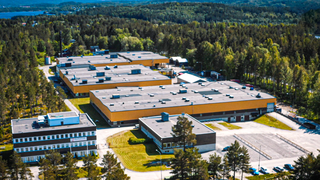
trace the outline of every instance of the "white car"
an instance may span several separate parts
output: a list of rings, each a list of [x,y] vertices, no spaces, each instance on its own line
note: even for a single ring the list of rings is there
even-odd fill
[[[260,169],[262,173],[267,174],[269,174],[270,173],[267,168],[261,167],[261,169]]]

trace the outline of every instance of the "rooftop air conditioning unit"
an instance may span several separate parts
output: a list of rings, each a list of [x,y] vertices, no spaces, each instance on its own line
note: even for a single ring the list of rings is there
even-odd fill
[[[256,98],[261,98],[261,96],[259,92],[256,96]]]
[[[150,94],[150,97],[154,97],[154,94]]]
[[[212,100],[212,97],[208,97],[208,100]]]
[[[68,71],[66,71],[65,74],[68,75]]]
[[[120,95],[118,94],[113,94],[112,97],[112,99],[119,99],[120,97]]]
[[[185,102],[189,102],[190,100],[189,99],[185,99]]]
[[[114,106],[114,103],[110,103],[110,106]]]
[[[135,104],[139,104],[139,101],[135,101]]]
[[[114,68],[118,68],[117,64],[116,66],[115,64]]]
[[[66,61],[73,61],[73,59],[69,59]]]
[[[166,104],[166,101],[162,101],[161,104]]]
[[[186,97],[182,97],[182,100],[186,100]]]
[[[87,84],[87,80],[82,80],[82,84]]]
[[[103,69],[108,70],[110,70],[110,68],[111,67],[107,66]]]
[[[187,90],[185,89],[181,89],[180,88],[179,93],[187,93]]]
[[[100,83],[104,82],[104,79],[100,78],[98,82]]]
[[[111,77],[105,77],[106,82],[107,81],[110,81],[111,79]]]
[[[230,95],[229,98],[234,98],[234,96],[232,95]]]

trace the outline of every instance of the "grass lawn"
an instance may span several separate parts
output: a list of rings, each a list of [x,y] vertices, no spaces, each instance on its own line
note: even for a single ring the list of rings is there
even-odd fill
[[[156,152],[157,146],[153,143],[135,144],[133,145],[129,144],[128,141],[130,137],[143,138],[147,137],[139,130],[132,130],[130,131],[124,131],[109,137],[107,140],[111,147],[125,167],[126,168],[132,170],[141,172],[152,171],[160,171],[160,165],[155,165],[151,166],[149,163],[156,161],[160,161],[160,156],[158,152]],[[162,161],[168,161],[174,157],[172,154],[170,155],[162,155]],[[170,169],[163,165],[162,168],[164,171]]]
[[[276,174],[266,174],[262,175],[252,176],[244,177],[247,178],[249,180],[260,180],[271,179],[269,180],[273,179],[271,180],[275,179],[276,176],[280,175],[279,173],[274,173]],[[291,174],[288,172],[284,172],[282,173],[280,174],[284,176],[287,176]]]
[[[87,98],[81,98],[69,99],[70,102],[82,113],[88,113],[88,114],[91,118],[96,124],[97,126],[97,128],[110,127],[108,124],[94,108],[90,103],[90,99],[89,97]],[[96,120],[99,120],[99,122],[96,122]]]
[[[7,144],[3,145],[0,145],[0,152],[9,151],[13,150],[13,144]],[[1,148],[6,147],[3,149]]]
[[[264,115],[255,120],[253,121],[255,122],[266,125],[272,127],[279,128],[277,129],[289,130],[293,130],[293,129],[280,121],[270,116]]]
[[[230,130],[238,129],[242,129],[243,128],[229,123],[227,122],[219,122],[221,123],[217,123],[219,124],[223,126],[224,126]]]
[[[214,130],[221,130],[221,129],[217,127],[212,124],[205,124],[205,125]]]

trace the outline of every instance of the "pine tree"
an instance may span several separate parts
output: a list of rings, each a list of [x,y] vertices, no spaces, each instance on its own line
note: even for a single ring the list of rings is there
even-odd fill
[[[196,143],[196,135],[193,133],[192,132],[193,127],[192,126],[192,121],[189,121],[188,118],[187,118],[183,116],[179,116],[177,119],[177,124],[172,127],[172,135],[177,143],[181,146],[183,147],[183,151],[186,151],[186,147],[189,146],[194,146]]]
[[[83,165],[85,170],[88,172],[87,177],[90,180],[98,180],[102,178],[99,175],[99,169],[97,169],[98,166],[96,164],[97,160],[94,156],[90,155],[86,155],[82,158],[83,160],[84,165]]]
[[[213,175],[214,178],[218,178],[218,171],[219,173],[222,167],[221,161],[221,157],[219,156],[215,153],[214,154],[209,156],[209,160],[208,164],[209,162],[208,170],[211,175]]]
[[[8,178],[8,172],[7,161],[2,159],[2,156],[0,156],[0,180],[4,180]]]
[[[121,167],[120,163],[118,162],[116,157],[114,157],[114,154],[113,154],[108,151],[107,150],[107,154],[104,155],[101,165],[103,166],[103,172],[105,173],[104,178],[105,176],[106,180],[116,180],[118,179],[127,180],[131,179],[124,173],[124,171]]]
[[[77,161],[74,157],[73,159],[73,154],[69,152],[65,155],[64,166],[65,166],[64,171],[64,179],[67,180],[75,180],[80,179],[77,177],[76,170],[76,163]]]

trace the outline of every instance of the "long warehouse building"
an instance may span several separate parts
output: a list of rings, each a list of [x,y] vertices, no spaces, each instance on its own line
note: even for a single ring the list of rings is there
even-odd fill
[[[257,115],[273,111],[276,103],[276,98],[266,93],[259,92],[255,90],[251,90],[237,83],[228,81],[221,81],[217,82],[193,83],[193,84],[139,87],[131,87],[96,91],[94,90],[90,91],[90,99],[91,103],[106,120],[112,126],[122,126],[136,124],[139,118],[158,115],[163,112],[171,114],[177,114],[186,113],[191,115],[200,121],[213,120],[222,120],[231,122],[236,121],[246,121],[255,118]]]
[[[120,65],[129,65],[140,64],[146,66],[154,66],[156,67],[163,63],[169,63],[169,58],[160,55],[149,51],[131,51],[129,52],[116,52],[104,55],[87,56],[83,56],[67,57],[56,58],[56,61],[58,65],[57,67],[57,71],[61,68],[70,68],[89,67],[89,65],[93,65],[97,67],[111,66]]]
[[[141,86],[164,85],[170,85],[172,80],[168,77],[161,74],[157,71],[153,71],[149,68],[145,67],[142,65],[132,65],[118,66],[108,67],[110,66],[102,67],[96,67],[92,65],[88,68],[61,69],[60,70],[60,76],[62,80],[67,86],[71,92],[72,95],[76,97],[89,96],[89,90],[109,89],[126,86]]]

